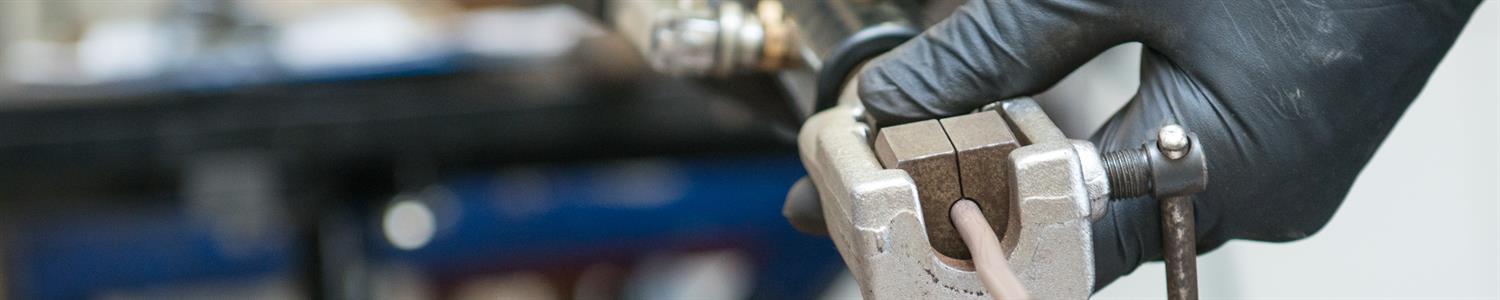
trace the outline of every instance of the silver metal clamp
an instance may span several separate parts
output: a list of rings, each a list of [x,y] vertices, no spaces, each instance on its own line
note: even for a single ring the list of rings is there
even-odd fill
[[[1190,195],[1206,187],[1206,166],[1198,137],[1176,125],[1164,126],[1158,137],[1139,148],[1101,154],[1089,141],[1067,139],[1033,100],[1023,98],[1004,101],[973,114],[888,127],[876,132],[860,120],[863,110],[852,82],[844,91],[837,106],[810,117],[799,135],[800,154],[818,194],[822,215],[815,221],[789,213],[788,218],[802,229],[814,223],[826,228],[867,298],[988,298],[949,219],[948,210],[957,199],[973,199],[995,228],[1010,266],[1032,297],[1040,299],[1081,299],[1090,296],[1094,277],[1091,223],[1107,213],[1107,201],[1150,195],[1163,199],[1163,226],[1169,273],[1169,289],[1174,300],[1196,297],[1194,232]]]
[[[810,118],[799,135],[800,154],[819,195],[827,230],[867,299],[952,298],[981,299],[988,297],[974,270],[962,259],[940,252],[931,241],[928,223],[950,221],[929,218],[923,206],[929,200],[919,197],[921,188],[910,171],[883,167],[871,144],[873,131],[859,120],[862,110],[852,84],[842,94],[840,104]],[[1010,125],[1021,144],[1002,159],[1011,166],[1001,169],[1012,184],[1006,201],[986,201],[992,205],[1009,205],[1002,241],[1013,270],[1034,298],[1045,299],[1082,299],[1090,295],[1094,277],[1091,223],[1095,199],[1107,199],[1107,180],[1099,157],[1085,141],[1067,139],[1031,99],[1021,99],[1008,102],[998,111]],[[949,156],[954,165],[961,164],[957,155]]]

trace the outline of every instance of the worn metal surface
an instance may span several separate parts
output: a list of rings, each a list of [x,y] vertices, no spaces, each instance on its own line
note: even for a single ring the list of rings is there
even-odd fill
[[[1090,220],[1095,222],[1107,214],[1108,202],[1111,197],[1111,187],[1101,154],[1091,142],[1077,140],[1070,141],[1078,153],[1083,178],[1091,209]]]
[[[1192,200],[1191,196],[1177,196],[1160,199],[1162,215],[1163,252],[1166,268],[1168,299],[1180,300],[1193,299],[1198,299],[1196,268],[1195,219]]]
[[[881,128],[874,143],[874,150],[881,164],[887,168],[904,170],[915,181],[924,219],[931,221],[925,223],[928,236],[933,247],[946,256],[959,259],[968,259],[970,255],[955,227],[949,221],[950,206],[962,196],[960,186],[959,167],[954,148],[938,119]]]
[[[1007,171],[1010,167],[1009,153],[1020,146],[1016,137],[1012,134],[1002,116],[996,111],[983,111],[939,120],[957,153],[960,189],[963,197],[974,201],[1000,238],[1006,236],[1007,225],[1012,213],[1018,213],[1011,198],[1011,174]]]
[[[1084,167],[1073,141],[1066,139],[1034,101],[1027,97],[1002,102],[1002,111],[1012,127],[1018,128],[1022,139],[1033,142],[1011,152],[1012,172],[1015,183],[1015,199],[1021,212],[1019,220],[1012,220],[1008,226],[1019,226],[1020,231],[1012,237],[1019,239],[1008,257],[1016,273],[1033,297],[1040,299],[1083,299],[1089,297],[1094,280],[1090,197],[1083,172]],[[1002,239],[1002,244],[1012,244]]]
[[[817,187],[829,232],[866,299],[988,299],[988,294],[974,272],[943,261],[927,240],[925,222],[950,222],[923,218],[916,182],[903,170],[882,168],[868,142],[869,128],[857,121],[861,110],[851,84],[840,98],[839,105],[811,117],[799,133],[799,149],[810,178]],[[1080,299],[1088,296],[1093,283],[1093,264],[1088,195],[1077,150],[1065,139],[1050,143],[1023,146],[1012,151],[1009,158],[1015,167],[1012,175],[1018,178],[1014,187],[1018,217],[1008,219],[1007,231],[1015,228],[1016,233],[1005,236],[1014,246],[1007,250],[1011,266],[1035,299]],[[1038,120],[1036,112],[1015,111],[1022,120]]]
[[[1163,251],[1166,264],[1168,292],[1169,299],[1198,299],[1196,264],[1196,235],[1194,209],[1191,195],[1206,189],[1207,181],[1206,160],[1197,136],[1176,125],[1166,125],[1160,130],[1159,138],[1166,139],[1156,141],[1157,147],[1145,147],[1151,166],[1153,194],[1160,201],[1163,231]]]
[[[1011,157],[1016,166],[1013,170],[1016,181],[1017,200],[1022,211],[1016,245],[1008,258],[1013,266],[1024,266],[1013,270],[1037,299],[1082,299],[1088,296],[1092,287],[1094,275],[1089,203],[1081,178],[1081,166],[1070,143],[1063,142],[1027,145],[1012,152]]]

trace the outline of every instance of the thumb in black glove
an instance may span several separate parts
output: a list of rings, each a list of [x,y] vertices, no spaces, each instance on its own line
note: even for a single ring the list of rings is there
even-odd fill
[[[1232,239],[1291,241],[1319,231],[1339,206],[1356,176],[1428,79],[1480,1],[1203,1],[973,0],[913,40],[872,61],[860,75],[860,94],[869,113],[883,126],[964,113],[992,101],[1043,91],[1080,65],[1113,45],[1134,41],[1144,44],[1141,86],[1132,101],[1091,138],[1104,151],[1140,146],[1163,124],[1177,123],[1197,133],[1209,157],[1210,189],[1195,196],[1198,250],[1209,251]],[[1097,290],[1146,261],[1162,259],[1158,203],[1153,199],[1111,202],[1108,216],[1093,224]]]

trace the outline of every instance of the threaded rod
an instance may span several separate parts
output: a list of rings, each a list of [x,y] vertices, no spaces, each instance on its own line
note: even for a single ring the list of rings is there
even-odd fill
[[[1122,199],[1147,195],[1152,191],[1151,171],[1146,151],[1137,147],[1136,149],[1126,149],[1109,152],[1102,155],[1104,165],[1111,190],[1111,199]]]

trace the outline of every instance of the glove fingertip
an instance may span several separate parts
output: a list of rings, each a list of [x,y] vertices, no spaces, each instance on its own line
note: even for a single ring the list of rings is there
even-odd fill
[[[902,97],[892,97],[892,94],[899,93],[896,86],[889,81],[889,77],[884,74],[884,68],[876,67],[877,60],[860,72],[858,78],[858,94],[867,114],[876,126],[886,126],[899,123],[897,115],[892,112],[898,110],[900,100],[904,101]]]

